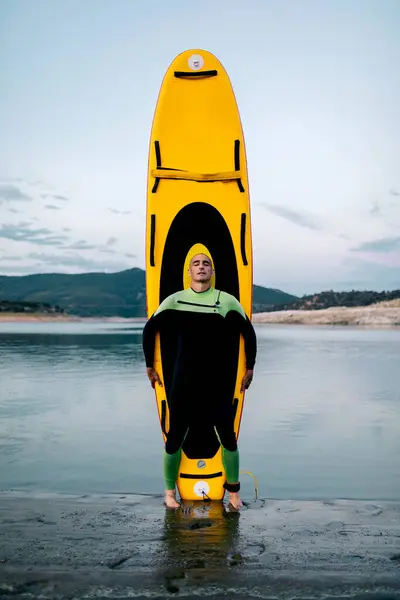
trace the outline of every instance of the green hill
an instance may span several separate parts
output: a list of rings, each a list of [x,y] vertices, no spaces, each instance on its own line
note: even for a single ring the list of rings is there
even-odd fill
[[[21,303],[37,303],[37,312],[65,312],[71,315],[90,317],[146,317],[146,307],[145,270],[134,268],[115,273],[54,274],[36,274],[24,276],[0,276],[0,311],[36,311],[33,305],[23,307]],[[273,307],[298,300],[298,297],[276,290],[254,285],[253,292],[253,312],[261,312],[269,310]]]
[[[279,307],[282,308],[282,305],[293,302],[298,300],[298,297],[292,295],[276,289],[263,287],[258,285],[253,285],[253,312],[266,312],[275,307]]]

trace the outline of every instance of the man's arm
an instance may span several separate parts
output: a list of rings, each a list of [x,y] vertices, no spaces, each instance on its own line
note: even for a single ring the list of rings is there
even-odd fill
[[[153,314],[148,320],[145,325],[143,330],[142,339],[142,345],[145,359],[146,367],[151,368],[153,367],[154,357],[154,352],[156,335],[159,330],[159,319],[157,315]]]
[[[173,308],[174,301],[174,297],[171,295],[163,301],[153,315],[149,318],[144,327],[142,337],[142,346],[144,354],[146,366],[147,375],[153,388],[155,387],[155,383],[158,382],[162,386],[161,380],[154,368],[154,353],[156,336],[157,332],[161,332],[163,326],[167,323],[169,310],[168,309]]]
[[[241,326],[240,331],[243,336],[244,340],[245,351],[246,357],[246,369],[253,370],[255,365],[257,350],[257,341],[255,331],[253,326],[246,314],[243,318],[240,314],[239,321]]]
[[[253,378],[253,373],[256,357],[257,349],[257,345],[255,331],[251,322],[245,314],[245,317],[240,316],[240,320],[242,324],[241,332],[244,338],[246,361],[246,372],[242,380],[241,387],[242,392],[249,388]]]
[[[156,335],[159,329],[159,315],[155,315],[153,314],[148,321],[147,321],[143,330],[142,345],[145,358],[147,376],[153,388],[155,387],[155,383],[158,382],[161,387],[163,385],[157,371],[153,368],[154,360],[154,351]]]
[[[227,294],[225,297],[227,301],[227,317],[234,322],[234,327],[236,327],[244,339],[244,345],[246,361],[246,370],[241,383],[241,392],[244,392],[249,387],[252,382],[257,350],[257,342],[254,328],[244,309],[238,300],[232,295]]]
[[[255,331],[252,324],[239,301],[232,295],[228,294],[224,294],[224,299],[226,302],[226,316],[232,323],[234,328],[237,328],[244,339],[245,352],[246,358],[246,368],[253,371],[255,363],[257,351],[257,343]]]

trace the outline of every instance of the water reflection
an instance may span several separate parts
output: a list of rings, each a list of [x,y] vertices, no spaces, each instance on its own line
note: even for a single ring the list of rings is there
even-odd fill
[[[240,513],[236,512],[230,512],[222,502],[195,502],[185,501],[180,508],[175,511],[166,509],[164,524],[164,542],[163,549],[165,566],[162,571],[166,587],[169,592],[179,592],[181,579],[195,579],[199,584],[209,582],[215,577],[219,582],[233,576],[232,568],[240,562],[240,556],[237,551]]]
[[[119,361],[123,357],[129,356],[131,360],[143,362],[141,344],[142,336],[141,331],[134,330],[125,335],[119,332],[102,334],[56,334],[28,333],[22,334],[0,333],[0,366],[14,360],[30,358],[36,363],[53,364],[59,361],[80,360],[97,360],[105,355],[109,360]]]

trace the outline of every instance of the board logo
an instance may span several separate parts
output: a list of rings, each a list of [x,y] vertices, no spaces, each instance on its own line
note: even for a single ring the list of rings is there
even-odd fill
[[[196,495],[196,496],[201,497],[208,494],[210,490],[209,485],[206,481],[198,481],[194,486],[194,491]]]
[[[192,55],[188,60],[188,64],[191,69],[194,70],[198,70],[202,68],[204,64],[204,60],[202,56],[200,55]]]
[[[197,467],[201,469],[205,468],[206,466],[206,462],[203,460],[199,460],[197,464]]]

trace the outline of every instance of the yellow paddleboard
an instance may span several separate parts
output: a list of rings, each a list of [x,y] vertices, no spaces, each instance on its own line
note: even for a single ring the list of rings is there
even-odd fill
[[[146,226],[146,273],[147,317],[151,316],[166,296],[191,285],[187,272],[190,258],[202,250],[212,258],[215,274],[212,283],[216,288],[233,294],[241,303],[249,319],[252,314],[252,246],[249,191],[245,146],[239,111],[228,75],[219,60],[209,52],[197,49],[186,51],[177,56],[168,69],[162,83],[154,115],[149,149]],[[180,496],[186,500],[223,500],[225,476],[219,441],[211,424],[206,436],[192,427],[184,442],[177,483]],[[157,408],[164,440],[168,434],[169,420],[167,389],[173,366],[173,357],[168,356],[158,335],[155,350],[155,367],[164,383],[163,387],[156,385]],[[236,408],[235,431],[238,437],[245,394],[240,391],[241,380],[245,372],[245,363],[243,339],[239,341],[237,351],[237,367],[229,376],[237,382],[232,400]],[[210,364],[210,385],[212,385],[213,369]]]

